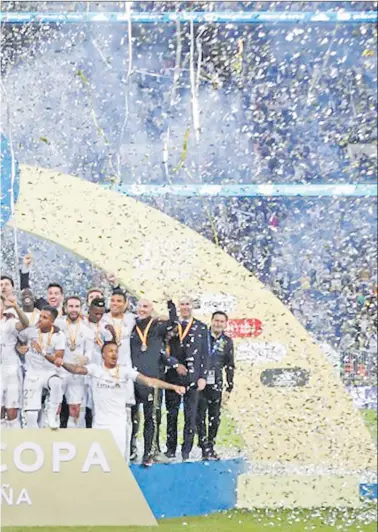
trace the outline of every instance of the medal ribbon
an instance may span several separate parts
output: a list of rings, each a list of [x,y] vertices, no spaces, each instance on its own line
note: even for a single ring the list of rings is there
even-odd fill
[[[136,329],[136,330],[141,341],[143,345],[147,347],[147,339],[148,333],[153,321],[153,319],[151,318],[144,331],[143,333],[137,324]]]
[[[36,309],[34,308],[30,317],[29,324],[30,328],[32,326],[34,326],[36,311]]]
[[[178,332],[181,346],[183,343],[183,341],[186,337],[187,336],[192,325],[194,321],[192,317],[191,320],[188,322],[186,327],[184,331],[183,332],[182,324],[180,323],[178,323]]]
[[[76,346],[76,339],[78,331],[80,327],[81,318],[78,318],[76,325],[76,329],[74,334],[73,335],[72,331],[68,317],[66,321],[67,325],[67,329],[70,337],[70,345],[72,346]]]
[[[42,332],[39,328],[38,333],[38,341],[40,346],[42,350],[43,351],[47,350],[47,348],[51,345],[51,341],[54,329],[54,327],[52,326],[49,332],[48,338],[47,339],[47,343],[45,347],[43,344],[43,339]]]
[[[95,340],[97,344],[101,349],[103,345],[103,342],[100,337],[100,326],[99,321],[96,325],[96,326]]]
[[[116,319],[114,318],[112,318],[112,324],[116,334],[116,338],[117,344],[119,344],[121,343],[122,327],[122,322],[121,320],[121,325],[118,326],[116,323]]]

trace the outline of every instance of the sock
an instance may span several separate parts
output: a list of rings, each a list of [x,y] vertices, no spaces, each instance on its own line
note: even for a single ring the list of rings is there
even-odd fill
[[[17,416],[14,420],[7,420],[6,427],[9,429],[16,429],[21,428],[20,420]]]
[[[39,428],[38,421],[38,411],[27,411],[25,412],[26,422],[26,427],[29,428]]]
[[[49,387],[50,393],[49,397],[48,410],[54,414],[52,415],[56,415],[60,404],[63,401],[62,383],[61,379],[58,377],[51,377],[49,381]]]
[[[67,426],[67,428],[78,428],[80,427],[79,423],[79,419],[74,418],[73,416],[69,416]]]

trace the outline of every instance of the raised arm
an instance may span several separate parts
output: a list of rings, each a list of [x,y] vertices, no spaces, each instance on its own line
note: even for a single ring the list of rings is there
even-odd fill
[[[136,381],[140,384],[153,388],[164,389],[175,391],[178,395],[184,395],[186,390],[184,386],[179,386],[163,381],[159,379],[148,377],[141,374],[138,374]]]
[[[27,254],[23,259],[23,263],[20,272],[20,287],[21,291],[26,288],[30,288],[30,267],[32,260],[32,256],[31,254]]]
[[[16,298],[14,296],[10,296],[6,301],[7,306],[14,308],[15,311],[19,319],[19,321],[15,326],[18,331],[21,331],[29,326],[29,321],[26,315],[20,307],[18,306]]]
[[[167,298],[167,305],[169,314],[169,318],[168,320],[158,321],[158,332],[159,336],[161,336],[165,337],[167,331],[171,330],[177,325],[178,321],[176,306],[175,305],[171,299]]]

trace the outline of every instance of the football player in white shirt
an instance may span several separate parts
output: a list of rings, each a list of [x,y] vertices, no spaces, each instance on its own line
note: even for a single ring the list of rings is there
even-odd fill
[[[181,395],[185,394],[185,388],[167,383],[157,379],[144,376],[132,368],[123,367],[118,364],[118,347],[115,341],[105,342],[102,347],[103,365],[90,364],[86,367],[70,364],[59,359],[47,358],[57,366],[61,366],[69,372],[78,375],[87,375],[91,377],[94,403],[94,421],[93,428],[110,430],[123,456],[128,461],[130,435],[126,433],[131,429],[127,419],[131,417],[130,407],[126,408],[127,392],[127,382],[130,380],[152,388],[159,388],[170,389]]]
[[[65,308],[66,316],[56,320],[57,327],[64,333],[66,341],[65,347],[64,358],[65,362],[82,366],[91,362],[94,344],[94,334],[85,323],[82,317],[82,306],[81,299],[77,296],[69,296],[65,303]],[[80,374],[66,374],[64,378],[63,391],[68,405],[69,413],[67,428],[78,428],[80,425],[80,411],[81,405],[85,405],[85,378]]]
[[[16,298],[9,294],[6,300],[6,306],[13,312],[7,314],[3,296],[1,297],[0,306],[0,338],[1,344],[0,367],[1,414],[1,426],[5,425],[8,428],[20,428],[20,423],[18,415],[18,409],[20,408],[21,388],[21,382],[20,361],[15,348],[17,343],[18,332],[28,327],[29,322],[23,311],[17,304]],[[13,311],[15,311],[18,317],[14,316]],[[5,413],[7,418],[5,423]]]
[[[1,277],[0,284],[1,296],[6,299],[10,297],[14,296],[14,282],[12,278],[6,275],[2,275]]]
[[[94,334],[94,345],[92,357],[92,363],[99,365],[103,363],[101,351],[103,345],[105,341],[108,341],[113,339],[111,332],[107,330],[102,321],[105,311],[105,299],[101,296],[90,300],[88,311],[88,315],[85,319],[85,322]],[[90,378],[86,376],[86,407],[85,422],[86,428],[92,428],[92,410],[93,402]]]
[[[63,359],[65,346],[65,335],[53,324],[58,315],[58,309],[46,305],[41,312],[37,326],[27,328],[19,334],[19,341],[26,345],[24,391],[24,400],[23,405],[27,424],[27,428],[38,428],[38,418],[42,405],[42,394],[44,389],[49,390],[49,404],[47,412],[47,418],[49,427],[54,430],[59,428],[59,418],[58,414],[63,396],[63,381],[57,369],[52,367],[44,358],[45,355]]]
[[[128,302],[127,297],[121,289],[115,289],[110,299],[110,311],[104,314],[102,321],[109,332],[111,332],[114,340],[118,344],[119,360],[119,365],[128,368],[132,367],[131,359],[130,336],[136,322],[135,315],[128,311]],[[127,405],[135,405],[135,401],[134,384],[130,379],[127,384]]]

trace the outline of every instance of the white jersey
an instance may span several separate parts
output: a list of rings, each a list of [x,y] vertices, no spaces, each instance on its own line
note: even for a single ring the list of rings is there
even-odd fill
[[[12,317],[7,319],[4,315],[0,322],[0,336],[1,348],[0,363],[6,365],[20,365],[20,360],[15,348],[17,342],[18,332],[16,326],[19,322],[19,320]]]
[[[105,328],[105,324],[101,321],[98,323],[93,323],[86,319],[85,323],[89,329],[93,332],[94,336],[94,345],[92,359],[92,363],[100,365],[104,364],[103,363],[101,350],[103,343],[112,340],[112,334]]]
[[[55,324],[63,333],[65,337],[65,346],[64,361],[75,365],[77,356],[84,356],[88,358],[91,363],[94,345],[94,334],[90,328],[85,323],[82,319],[78,319],[75,323],[68,322],[68,318],[63,317],[55,319]]]
[[[89,364],[87,367],[88,375],[91,379],[91,383],[93,396],[94,418],[94,427],[97,425],[118,425],[126,420],[127,384],[128,381],[136,381],[139,374],[135,369],[118,366],[112,369],[106,369],[104,365]]]
[[[55,368],[54,365],[47,361],[44,357],[45,354],[53,355],[57,351],[63,351],[65,348],[65,339],[64,335],[61,331],[51,334],[51,332],[41,333],[39,329],[35,327],[30,327],[19,333],[19,340],[23,343],[27,343],[28,350],[25,356],[25,370],[31,372],[40,374],[45,371],[51,372]],[[31,345],[33,340],[39,343],[42,349],[42,354],[35,350]]]
[[[130,312],[126,312],[121,319],[112,318],[110,312],[103,315],[101,323],[105,325],[109,324],[113,326],[117,334],[117,340],[119,343],[118,358],[120,366],[132,367],[130,341],[131,333],[135,325],[136,321],[135,315]]]
[[[38,320],[39,320],[40,312],[37,308],[33,308],[35,309],[31,312],[24,312],[27,317],[29,321],[29,327],[33,327],[37,326]]]

